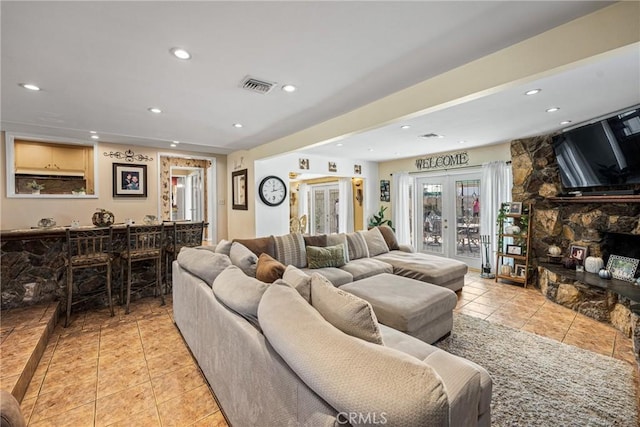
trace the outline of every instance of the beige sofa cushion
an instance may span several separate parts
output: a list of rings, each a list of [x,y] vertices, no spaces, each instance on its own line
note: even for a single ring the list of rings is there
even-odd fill
[[[313,269],[305,268],[301,270],[306,274],[311,275],[317,273],[323,276],[329,280],[334,286],[339,287],[345,284],[353,282],[353,276],[348,272],[340,268],[332,267],[324,267],[326,268]]]
[[[227,255],[212,252],[206,249],[199,249],[187,247],[183,247],[178,254],[177,260],[181,267],[206,282],[211,287],[217,276],[229,266],[231,265],[231,260]]]
[[[275,236],[275,247],[276,259],[285,265],[293,265],[299,268],[303,268],[307,266],[306,250],[304,240],[302,234],[298,233],[291,233],[280,236]]]
[[[223,239],[216,245],[215,250],[216,251],[214,252],[223,254],[229,256],[232,244],[232,242],[224,239]]]
[[[237,242],[233,242],[231,248],[229,257],[230,257],[232,264],[238,267],[247,275],[251,277],[256,277],[256,271],[258,258],[256,254],[251,251],[243,245]]]
[[[213,283],[212,288],[215,295],[218,299],[228,307],[244,317],[252,320],[257,318],[257,313],[258,305],[262,297],[268,286],[267,284],[247,275],[238,267],[231,265],[218,275]]]
[[[409,253],[401,251],[392,251],[388,253],[379,255],[374,258],[383,261],[392,265],[394,269],[394,274],[397,275],[410,278],[437,285],[443,285],[449,282],[462,277],[467,273],[468,269],[467,265],[463,262],[447,258],[421,253]]]
[[[400,248],[394,230],[390,227],[386,225],[382,225],[377,227],[381,233],[390,251],[391,250],[399,250]]]
[[[357,281],[366,278],[384,273],[393,273],[393,268],[390,264],[371,258],[360,258],[362,259],[353,260],[340,268],[345,271],[349,272],[353,277],[353,281]]]
[[[285,271],[282,278],[285,282],[297,290],[302,297],[308,302],[310,302],[311,296],[311,277],[302,271],[295,267],[290,265],[286,267]]]
[[[366,231],[359,231],[358,233],[363,236],[367,246],[368,252],[368,256],[371,257],[389,252],[389,249],[380,231],[377,227],[371,229]]]
[[[351,260],[369,257],[369,254],[367,245],[363,235],[358,232],[354,232],[346,234],[347,243],[348,243],[349,256],[349,260]]]
[[[328,322],[345,333],[358,338],[377,344],[383,344],[382,338],[376,317],[370,304],[366,301],[349,293],[342,291],[334,286],[327,278],[315,272],[311,277],[311,304]]]

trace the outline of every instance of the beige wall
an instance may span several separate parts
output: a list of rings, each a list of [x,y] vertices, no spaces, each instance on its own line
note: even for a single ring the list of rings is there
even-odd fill
[[[104,208],[114,213],[116,222],[121,222],[128,217],[140,222],[146,214],[159,216],[159,208],[158,163],[159,151],[152,148],[104,143],[98,143],[98,198],[47,198],[43,196],[39,198],[7,198],[6,173],[0,173],[0,185],[2,189],[2,196],[0,208],[0,229],[5,230],[34,227],[40,218],[53,217],[58,225],[69,225],[72,219],[78,219],[82,225],[92,225],[91,218],[97,208]],[[124,151],[131,148],[135,153],[150,156],[154,161],[134,163],[147,165],[147,198],[112,198],[112,163],[123,163],[123,161],[102,155],[106,151]],[[226,195],[226,156],[210,155],[216,159],[217,200],[224,200]],[[225,208],[215,201],[213,205],[217,211],[216,220],[218,239],[227,237],[227,217]],[[4,132],[0,132],[2,145],[0,151],[0,161],[5,172],[6,158],[6,146]],[[202,154],[171,150],[162,150],[162,153],[181,155],[203,156]]]
[[[328,142],[341,136],[364,131],[420,114],[435,111],[498,91],[503,88],[532,81],[559,70],[570,69],[615,49],[639,43],[638,20],[640,9],[640,2],[620,2],[613,5],[477,60],[322,123],[247,151],[233,153],[228,156],[230,165],[242,158],[248,170],[250,184],[254,182],[253,161],[304,148],[306,146]],[[248,211],[233,211],[233,216],[229,216],[229,236],[248,236],[255,232],[255,210],[251,201]],[[249,201],[254,200],[254,188],[249,184]]]

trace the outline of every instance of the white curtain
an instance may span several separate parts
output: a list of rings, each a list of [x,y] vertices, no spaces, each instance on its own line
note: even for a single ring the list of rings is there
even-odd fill
[[[497,227],[496,222],[498,211],[504,202],[511,202],[512,180],[511,166],[503,161],[495,161],[483,164],[481,181],[480,208],[480,213],[481,221],[480,226],[481,234],[489,236],[491,244],[489,248],[489,263],[492,267],[492,271],[495,272],[497,267],[495,264],[496,260],[497,244]]]
[[[411,244],[410,232],[410,200],[409,193],[413,178],[406,172],[393,172],[391,193],[392,211],[392,220],[396,235],[399,244]]]
[[[354,231],[354,223],[353,218],[354,214],[353,205],[353,197],[352,182],[351,178],[340,178],[338,183],[339,189],[338,221],[338,233],[346,233]]]
[[[309,216],[308,207],[308,194],[309,188],[306,183],[300,183],[298,190],[298,216],[302,216],[305,215]]]

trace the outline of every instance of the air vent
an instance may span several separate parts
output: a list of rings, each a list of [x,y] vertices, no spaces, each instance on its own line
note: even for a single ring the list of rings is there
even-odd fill
[[[441,138],[441,135],[439,135],[435,133],[426,133],[428,134],[420,135],[420,138]]]
[[[250,76],[247,76],[241,81],[240,86],[242,88],[256,93],[265,94],[269,92],[275,87],[276,83],[258,79],[254,78]]]

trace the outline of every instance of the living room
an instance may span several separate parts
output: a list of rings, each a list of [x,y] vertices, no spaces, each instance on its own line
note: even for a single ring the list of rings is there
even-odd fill
[[[416,66],[397,82],[389,78],[394,62],[420,63],[436,54],[417,42],[366,71],[358,69],[360,80],[387,84],[382,91],[364,93],[314,88],[314,101],[301,98],[309,89],[295,72],[277,74],[273,68],[239,64],[244,73],[281,81],[270,95],[242,92],[240,105],[206,106],[215,95],[198,93],[187,83],[211,84],[193,70],[214,48],[202,35],[185,33],[175,36],[162,24],[160,51],[153,58],[131,59],[146,44],[89,40],[72,50],[78,53],[42,66],[52,72],[45,77],[26,65],[37,61],[17,49],[20,31],[40,22],[44,28],[61,27],[51,44],[81,38],[84,33],[107,34],[119,23],[127,29],[152,6],[140,4],[109,6],[99,1],[92,5],[43,5],[2,2],[3,68],[2,143],[0,161],[7,166],[0,182],[4,190],[0,209],[3,234],[3,320],[11,310],[65,300],[66,278],[58,261],[45,263],[41,244],[18,250],[6,234],[55,232],[39,223],[51,217],[62,231],[77,221],[81,227],[90,227],[97,208],[114,213],[116,226],[145,222],[145,216],[172,223],[192,217],[175,217],[183,183],[202,182],[200,219],[206,223],[204,243],[287,235],[292,220],[307,214],[307,231],[316,234],[363,231],[382,206],[394,226],[399,244],[413,244],[414,250],[463,262],[469,267],[453,313],[480,317],[621,360],[636,371],[638,317],[632,311],[634,290],[594,292],[575,285],[575,266],[569,276],[546,264],[553,245],[565,253],[573,246],[587,246],[590,256],[607,259],[614,254],[637,259],[635,252],[611,251],[623,243],[598,244],[604,233],[640,235],[638,204],[634,195],[576,203],[558,197],[566,191],[558,175],[555,154],[540,147],[552,147],[551,137],[562,130],[640,104],[637,86],[615,91],[598,67],[638,57],[638,5],[634,2],[576,2],[575,9],[561,2],[527,33],[491,33],[484,44],[473,45],[453,29],[441,29],[442,45],[461,50],[458,57],[443,56],[428,69]],[[55,345],[71,345],[71,337],[85,336],[86,343],[105,332],[102,342],[113,344],[104,363],[114,356],[118,338],[108,336],[109,328],[126,327],[126,335],[138,332],[142,357],[125,382],[103,387],[99,376],[94,380],[94,400],[62,404],[61,389],[45,378],[47,365],[24,386],[23,410],[34,424],[59,421],[67,409],[93,413],[90,425],[107,425],[120,419],[106,417],[108,408],[97,401],[143,384],[144,410],[135,409],[157,425],[171,424],[169,413],[178,411],[180,392],[159,398],[160,377],[181,372],[188,378],[177,387],[210,403],[206,413],[180,419],[180,424],[225,422],[213,402],[217,384],[201,373],[173,321],[173,299],[167,294],[168,308],[159,307],[159,299],[150,295],[133,301],[129,316],[118,307],[115,322],[102,306],[74,312],[70,328],[58,327],[45,355],[56,355]],[[504,162],[514,184],[507,201],[535,203],[531,236],[531,276],[526,288],[517,283],[479,277],[488,262],[492,273],[498,273],[495,220],[500,204],[492,208],[475,182],[481,180],[484,163]],[[39,181],[43,174],[13,173],[22,140],[91,150],[81,176],[58,174],[52,181]],[[444,199],[404,211],[397,204],[397,184],[404,172],[424,189],[439,185],[435,178],[449,179],[467,214],[448,217],[457,237],[444,241],[445,217],[433,211]],[[578,111],[548,97],[558,88],[546,84],[565,72],[565,79],[578,69],[588,70],[605,88],[595,92],[597,110]],[[451,25],[463,25],[464,18],[480,20],[493,13],[524,27],[528,19],[524,7],[460,3],[454,6],[435,3],[450,14],[460,13]],[[513,134],[488,136],[483,140],[446,130],[464,127],[488,135],[518,113],[531,118],[534,103],[560,107],[551,124],[533,121]],[[207,16],[214,15],[219,27],[248,11],[239,6],[203,2],[190,11],[168,1],[157,14],[200,15],[199,25],[206,27]],[[371,40],[353,42],[359,50],[321,57],[324,64],[312,64],[328,75],[362,60],[374,41],[384,47],[385,35],[368,29]],[[90,52],[122,48],[122,62],[111,72],[117,78],[111,88],[74,88],[74,83],[93,76],[95,68],[110,68]],[[184,358],[152,372],[143,352],[150,346],[155,360],[166,347],[152,339],[157,332],[165,333]],[[162,69],[175,81],[160,98],[161,90],[129,87],[127,72],[141,82],[151,69]],[[531,106],[492,114],[483,126],[467,117],[481,116],[464,108],[492,111],[486,102],[499,103],[516,94]],[[283,182],[286,194],[280,203],[267,204],[260,190],[273,176]],[[429,37],[408,24],[412,9],[405,4],[400,19],[387,27],[392,34],[411,26],[405,37]],[[319,194],[329,194],[327,228],[309,214]],[[299,12],[312,22],[312,11],[299,4],[286,4],[292,7],[267,13],[282,20]],[[394,4],[381,3],[369,10],[372,26],[389,18]],[[128,188],[117,180],[129,171],[144,178],[144,191]],[[45,267],[55,271],[48,280],[6,281],[21,274],[40,275]],[[168,55],[174,45],[192,49],[193,59],[179,60]],[[332,44],[349,26],[339,19],[335,34],[319,44]],[[583,331],[606,335],[607,344],[587,342]],[[478,228],[493,240],[486,257]],[[97,366],[115,378],[121,375],[95,357]],[[290,93],[278,88],[289,80],[301,87]],[[39,195],[30,193],[30,181],[45,184]],[[355,3],[345,7],[344,20],[359,9]],[[54,411],[43,409],[55,396],[59,401]],[[41,91],[28,91],[24,83],[38,83]],[[415,4],[414,14],[428,12],[426,5]],[[291,34],[281,30],[275,39],[285,42]],[[417,227],[432,213],[428,230]],[[281,116],[270,115],[276,98]],[[208,73],[216,77],[216,63],[208,63]],[[528,89],[543,89],[538,95],[522,95]],[[24,37],[29,43],[19,49],[29,48],[38,37]],[[127,97],[143,105],[135,112]],[[219,94],[238,89],[226,83]],[[471,204],[479,198],[478,217]],[[394,141],[389,132],[405,133]],[[256,116],[247,121],[243,108]],[[496,414],[494,425],[507,420]],[[315,5],[323,16],[332,12]],[[37,48],[53,51],[48,42]],[[258,30],[251,40],[267,35]],[[481,226],[483,220],[490,222],[493,229]],[[157,105],[161,114],[146,110]],[[207,34],[211,41],[225,36]],[[161,324],[150,321],[162,315]],[[462,195],[456,181],[463,182]]]

